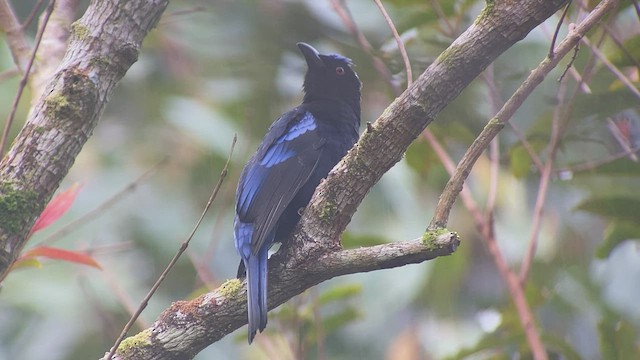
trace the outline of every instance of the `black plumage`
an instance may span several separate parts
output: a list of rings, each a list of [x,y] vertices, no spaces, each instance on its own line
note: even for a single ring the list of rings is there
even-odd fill
[[[250,344],[257,331],[263,331],[267,322],[267,265],[268,251],[274,242],[285,240],[300,218],[299,211],[306,206],[319,183],[356,142],[360,123],[360,82],[349,59],[337,54],[321,55],[312,47],[304,43],[297,43],[309,67],[304,82],[304,96],[302,104],[284,114],[271,125],[260,146],[244,168],[239,181],[236,197],[236,216],[234,222],[235,245],[241,257],[247,275],[249,339]]]

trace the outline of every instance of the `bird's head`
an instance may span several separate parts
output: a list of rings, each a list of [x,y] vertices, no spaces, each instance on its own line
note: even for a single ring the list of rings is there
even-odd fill
[[[311,46],[301,42],[297,44],[304,57],[308,66],[308,70],[305,76],[304,85],[305,96],[304,102],[323,99],[346,101],[351,105],[356,107],[359,114],[361,82],[353,69],[351,60],[339,54],[321,54]]]

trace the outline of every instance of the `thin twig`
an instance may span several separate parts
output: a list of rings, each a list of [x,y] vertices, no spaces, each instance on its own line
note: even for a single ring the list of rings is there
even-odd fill
[[[4,156],[4,152],[12,124],[14,120],[17,108],[27,83],[28,77],[34,63],[36,54],[51,14],[53,11],[56,0],[50,0],[49,4],[45,11],[44,17],[40,28],[37,33],[35,42],[31,56],[28,62],[23,75],[19,84],[18,90],[12,106],[11,112],[6,122],[0,142],[0,157]]]
[[[500,153],[499,138],[497,137],[491,142],[489,151],[490,169],[490,174],[489,191],[485,208],[487,214],[492,214],[494,210],[498,191],[499,175],[500,165],[499,161],[500,157]],[[503,101],[500,97],[495,81],[494,65],[491,63],[483,73],[483,77],[488,90],[488,99],[491,106],[491,112],[496,113],[502,105]],[[492,216],[486,218],[492,220]]]
[[[592,92],[590,88],[586,82],[582,81],[582,77],[580,73],[574,68],[576,67],[570,67],[569,66],[568,71],[573,77],[576,81],[577,83],[581,84],[581,89],[584,93],[589,94],[593,93]],[[547,38],[551,41],[553,36],[552,35],[546,25],[546,23],[542,23],[540,27],[543,32]]]
[[[430,0],[431,5],[434,10],[438,16],[439,19],[445,24],[447,28],[446,32],[443,31],[444,34],[450,37],[455,37],[456,35],[456,29],[451,23],[444,12],[440,4],[437,0]]]
[[[397,44],[403,60],[406,69],[407,83],[407,87],[411,86],[413,79],[412,71],[411,66],[407,52],[403,42],[394,24],[381,1],[382,0],[374,0],[376,4],[388,25],[392,33]]]
[[[569,1],[565,7],[563,12],[558,22],[552,38],[548,56],[549,58],[553,58],[555,55],[554,48],[555,50],[555,45],[557,41],[561,27],[567,14],[572,1],[570,0]]]
[[[177,10],[172,12],[165,15],[161,20],[158,27],[170,25],[179,21],[184,21],[185,17],[186,16],[201,13],[207,11],[207,7],[199,5],[193,7]]]
[[[12,8],[8,0],[0,0],[0,28],[5,34],[6,40],[12,55],[14,61],[21,73],[25,71],[30,47],[27,42],[23,29]]]
[[[142,301],[139,307],[127,323],[108,354],[108,355],[102,359],[112,359],[118,347],[139,316],[146,307],[149,301],[178,260],[187,248],[191,239],[192,239],[216,197],[223,182],[227,175],[230,162],[237,139],[237,135],[234,135],[227,160],[222,170],[218,181],[213,189],[208,201],[200,217],[191,232],[186,239],[181,245],[175,256],[172,259]]]
[[[624,75],[614,64],[610,62],[604,54],[596,47],[591,45],[588,39],[585,37],[580,41],[590,48],[593,54],[630,90],[636,97],[640,98],[640,91],[627,76]]]
[[[23,31],[28,27],[35,18],[40,8],[44,2],[46,0],[38,0],[38,1],[32,8],[30,12],[24,21],[22,22],[21,27]]]
[[[594,9],[580,24],[576,26],[558,46],[556,50],[556,55],[553,59],[545,58],[532,72],[484,129],[469,148],[458,166],[458,171],[449,181],[444,190],[436,207],[435,213],[430,228],[442,228],[446,225],[452,205],[467,175],[471,168],[493,137],[495,137],[535,88],[539,85],[549,72],[557,66],[559,62],[575,45],[584,35],[590,29],[616,4],[618,0],[605,0],[600,3]]]
[[[632,2],[636,11],[636,13],[639,19],[640,19],[640,5],[637,0],[632,0]]]
[[[557,81],[562,83],[562,81],[568,72],[572,67],[576,59],[580,49],[580,43],[575,45],[573,54],[569,61],[566,65],[564,70],[560,76]],[[582,81],[582,77],[580,81],[581,83]]]
[[[565,104],[564,95],[566,91],[566,81],[562,81],[558,90],[557,103],[558,105],[555,110],[552,121],[552,127],[551,138],[548,145],[547,158],[542,172],[540,178],[532,220],[531,231],[526,251],[520,267],[519,277],[519,281],[522,287],[524,287],[529,272],[536,252],[542,220],[545,203],[552,172],[554,165],[555,157],[563,132],[563,128],[560,124],[563,118],[569,114],[562,111],[562,104]]]
[[[0,72],[0,82],[1,82],[14,77],[20,74],[20,71],[17,67],[15,68],[10,69]]]
[[[624,53],[628,60],[632,62],[636,67],[640,68],[640,63],[639,59],[632,55],[630,51],[626,48],[622,40],[619,39],[617,34],[614,31],[609,24],[604,24],[603,29],[620,50]]]
[[[50,244],[60,239],[64,236],[75,230],[79,227],[94,219],[108,209],[122,200],[127,195],[136,189],[139,185],[145,181],[163,165],[167,162],[168,157],[166,157],[146,171],[136,179],[131,182],[118,192],[94,209],[86,213],[80,217],[72,221],[50,235],[41,242],[41,244]]]
[[[376,69],[392,87],[395,95],[401,94],[401,90],[395,82],[391,73],[382,60],[374,54],[374,50],[372,46],[354,22],[350,12],[344,4],[342,0],[329,0],[334,10],[341,19],[346,28],[352,33],[362,50],[369,55],[372,60],[373,65]]]
[[[117,300],[124,308],[128,314],[133,315],[136,310],[136,304],[134,300],[121,285],[122,282],[120,281],[112,274],[106,269],[103,268],[100,272],[102,276],[110,290],[110,294],[113,294]],[[141,316],[136,319],[137,326],[142,329],[147,328],[149,325],[148,321],[144,320]]]
[[[554,170],[555,174],[568,173],[572,174],[582,172],[591,171],[601,166],[615,161],[629,156],[636,153],[636,152],[640,151],[640,147],[630,148],[630,149],[621,151],[606,158],[598,160],[589,161],[579,164],[574,165],[569,167]]]
[[[442,193],[437,205],[429,229],[446,228],[450,211],[458,195],[465,201],[465,196],[461,193],[464,188],[464,183],[474,164],[492,140],[500,131],[535,88],[539,85],[549,72],[558,65],[559,61],[577,44],[587,31],[593,27],[607,12],[617,4],[617,0],[604,0],[578,25],[574,29],[570,29],[569,34],[557,47],[554,58],[547,57],[539,64],[477,137],[468,149]],[[533,317],[528,305],[522,288],[516,276],[509,268],[501,254],[493,236],[493,232],[490,226],[491,222],[476,221],[476,225],[482,228],[483,238],[508,287],[533,356],[535,360],[547,359],[547,355],[535,325]],[[474,220],[479,217],[474,214]]]
[[[542,173],[544,166],[538,155],[533,147],[527,139],[526,135],[514,124],[512,122],[508,122],[511,129],[525,149],[534,163],[538,171]]]
[[[634,151],[632,150],[633,146],[632,142],[634,142],[633,135],[626,135],[622,133],[619,127],[611,118],[607,118],[607,126],[614,138],[622,148],[626,152],[628,153],[631,160],[638,163],[638,158]]]

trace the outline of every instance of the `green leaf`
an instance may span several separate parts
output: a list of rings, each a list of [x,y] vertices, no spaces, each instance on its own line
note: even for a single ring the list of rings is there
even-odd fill
[[[413,142],[407,150],[405,154],[405,159],[410,168],[411,168],[419,174],[425,177],[428,176],[434,166],[440,165],[440,162],[437,156],[427,141],[422,138],[420,138]]]
[[[574,108],[574,118],[579,119],[594,116],[604,121],[607,117],[617,113],[624,109],[636,107],[639,99],[625,87],[621,87],[614,90],[601,93],[591,94],[585,94],[577,98]]]
[[[509,148],[510,167],[511,173],[517,178],[523,178],[529,173],[531,166],[532,160],[525,148],[521,145]]]
[[[636,332],[633,326],[629,322],[622,320],[605,319],[598,324],[601,353],[603,360],[627,360],[637,359],[640,349],[635,342]]]
[[[598,248],[595,255],[599,258],[607,258],[616,246],[625,241],[635,239],[640,239],[640,224],[624,221],[612,221],[607,227],[604,232],[604,241]]]
[[[640,222],[640,199],[630,197],[616,196],[604,198],[591,198],[584,201],[575,208],[579,210],[585,211],[614,220],[620,220],[634,222]]]
[[[626,51],[622,51],[620,47],[613,47],[613,51],[609,51],[607,57],[612,63],[618,67],[633,66],[637,64],[631,59],[640,59],[640,37],[636,36],[632,36],[623,42],[623,46]]]

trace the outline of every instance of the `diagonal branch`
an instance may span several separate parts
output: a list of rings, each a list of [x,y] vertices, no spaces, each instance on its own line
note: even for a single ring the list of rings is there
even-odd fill
[[[341,250],[340,237],[363,198],[384,173],[400,160],[409,145],[445,106],[455,99],[459,93],[504,51],[523,38],[534,28],[564,5],[567,0],[522,1],[516,5],[511,2],[493,2],[482,12],[473,25],[446,49],[403,94],[398,97],[366,132],[355,146],[320,185],[302,217],[293,238],[270,260],[268,306],[272,308],[310,287],[333,277],[354,272],[369,271],[429,260],[437,256],[447,255],[454,251],[458,242],[457,235],[446,230],[427,231],[423,239],[352,250]],[[246,293],[244,284],[237,280],[230,280],[214,291],[192,301],[177,301],[159,317],[152,327],[124,341],[116,352],[116,359],[189,359],[209,344],[218,340],[246,323]]]
[[[556,49],[554,59],[545,58],[516,91],[495,116],[485,127],[472,144],[463,157],[454,176],[448,182],[436,208],[436,213],[430,227],[435,228],[445,227],[449,216],[449,212],[462,186],[475,162],[490,142],[502,129],[528,96],[542,81],[549,72],[554,69],[563,57],[576,46],[589,29],[596,25],[611,8],[617,4],[618,0],[604,0],[580,24],[574,27]]]
[[[78,153],[93,131],[115,85],[137,59],[142,40],[157,23],[169,0],[105,0],[92,2],[83,17],[73,24],[71,41],[62,63],[31,112],[25,125],[14,141],[14,145],[0,163],[0,282],[6,277],[9,269],[24,247],[29,229],[69,169]]]

